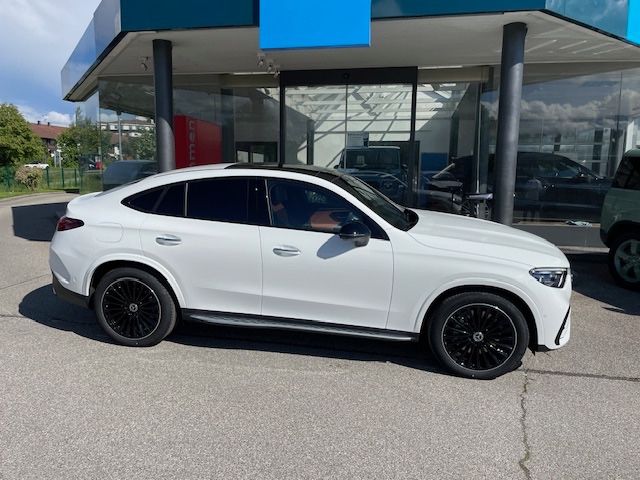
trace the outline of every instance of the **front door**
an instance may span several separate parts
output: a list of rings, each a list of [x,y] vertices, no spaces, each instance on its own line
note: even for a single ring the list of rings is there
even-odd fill
[[[267,179],[267,188],[270,211],[270,226],[260,227],[263,267],[263,291],[262,314],[269,317],[291,318],[366,327],[385,328],[391,299],[393,270],[393,255],[390,242],[382,230],[341,196],[323,187],[300,181]],[[369,245],[357,248],[353,242],[341,239],[337,234],[341,226],[351,221],[359,221],[368,225],[373,233]]]

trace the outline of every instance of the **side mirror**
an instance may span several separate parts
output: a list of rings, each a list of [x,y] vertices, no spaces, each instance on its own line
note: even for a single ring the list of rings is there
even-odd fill
[[[356,247],[362,247],[367,246],[369,242],[371,237],[371,232],[369,228],[365,225],[359,222],[351,222],[342,226],[339,233],[340,238],[344,240],[348,240],[354,241]]]
[[[589,176],[584,172],[580,172],[576,177],[576,181],[580,183],[588,183],[590,180]]]

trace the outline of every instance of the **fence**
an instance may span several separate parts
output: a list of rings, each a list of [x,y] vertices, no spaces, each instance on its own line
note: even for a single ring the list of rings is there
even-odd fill
[[[102,190],[102,172],[98,170],[83,171],[77,168],[62,168],[50,167],[43,170],[43,177],[36,191],[51,190],[59,190],[85,192],[99,191]],[[2,167],[0,170],[0,192],[28,192],[27,187],[15,181],[15,175],[16,169],[13,167]]]

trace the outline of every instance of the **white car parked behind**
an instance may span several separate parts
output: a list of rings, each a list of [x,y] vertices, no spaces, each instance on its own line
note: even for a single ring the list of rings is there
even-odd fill
[[[467,377],[490,379],[517,368],[527,347],[542,350],[558,349],[569,340],[571,281],[568,260],[555,246],[533,235],[490,222],[434,212],[409,210],[398,206],[361,181],[336,171],[302,166],[254,166],[237,164],[190,168],[156,175],[105,193],[86,195],[71,201],[51,243],[50,259],[54,288],[60,297],[94,308],[101,326],[115,341],[128,346],[153,346],[170,334],[178,318],[235,326],[297,330],[413,342],[424,338],[439,361],[452,372]]]

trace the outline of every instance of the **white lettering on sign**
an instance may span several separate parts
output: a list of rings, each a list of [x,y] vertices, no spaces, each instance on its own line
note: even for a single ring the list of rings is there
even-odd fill
[[[189,145],[188,143],[189,155],[189,166],[195,166],[197,160],[196,156],[197,140],[196,123],[193,119],[188,122],[188,139]]]

